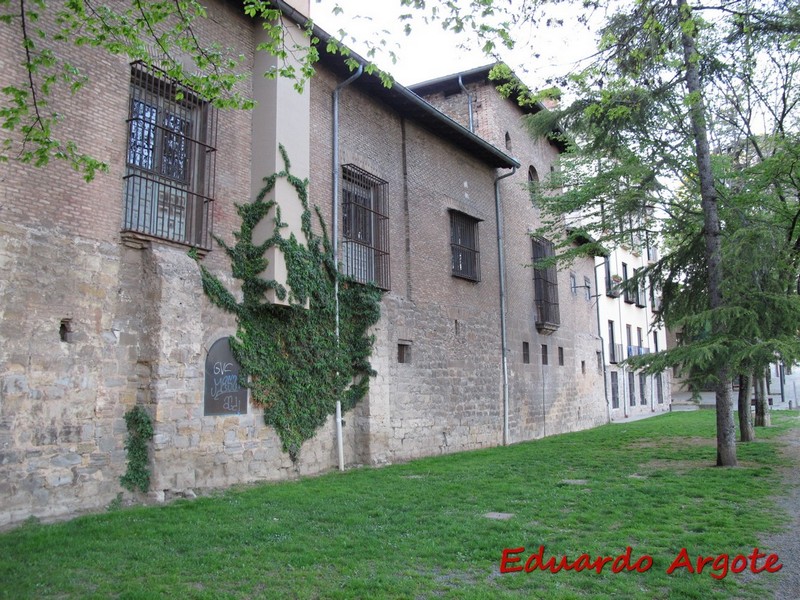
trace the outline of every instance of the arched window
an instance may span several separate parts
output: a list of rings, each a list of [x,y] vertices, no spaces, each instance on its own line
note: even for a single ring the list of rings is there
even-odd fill
[[[528,170],[528,177],[529,191],[531,202],[535,202],[535,186],[539,181],[539,177],[537,172],[535,168],[531,165]]]

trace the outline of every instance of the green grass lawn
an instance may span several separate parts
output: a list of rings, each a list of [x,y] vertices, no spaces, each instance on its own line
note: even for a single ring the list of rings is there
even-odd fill
[[[28,524],[0,535],[0,597],[5,598],[531,598],[759,598],[761,586],[778,575],[762,572],[745,584],[740,574],[714,579],[710,564],[701,575],[680,567],[670,576],[665,572],[683,547],[691,557],[750,554],[762,533],[780,528],[785,521],[768,496],[781,493],[778,434],[800,424],[798,411],[773,413],[773,428],[757,430],[758,442],[738,446],[740,468],[716,469],[713,411],[671,414],[507,447],[427,459],[379,469],[367,468],[280,484],[268,484],[163,506],[127,508],[51,525]],[[616,556],[631,547],[632,562],[645,555],[652,557],[652,567],[645,571],[613,573],[610,563],[601,570],[500,573],[504,548],[526,548],[509,567],[519,567],[543,544],[545,557]],[[509,520],[488,520],[487,512],[513,513]]]

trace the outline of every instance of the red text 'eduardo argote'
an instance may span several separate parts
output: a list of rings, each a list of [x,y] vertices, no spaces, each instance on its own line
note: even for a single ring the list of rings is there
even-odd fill
[[[523,564],[521,555],[526,551],[524,547],[503,549],[500,565],[500,573],[524,572],[529,573],[537,570],[552,572],[593,570],[600,574],[607,565],[613,573],[628,571],[645,572],[653,566],[653,558],[645,554],[633,561],[631,546],[626,547],[625,552],[616,556],[598,556],[594,558],[587,554],[581,554],[573,561],[569,561],[567,556],[544,558],[544,545],[540,545],[538,551],[528,556]],[[708,566],[711,578],[722,579],[730,572],[740,573],[747,569],[754,573],[768,572],[775,573],[782,568],[777,554],[766,554],[755,548],[749,555],[737,554],[731,558],[728,554],[706,556],[698,555],[695,562],[689,555],[686,549],[682,548],[665,572],[670,574],[679,569],[685,569],[690,573],[702,573]],[[759,559],[765,559],[763,563],[759,564]]]

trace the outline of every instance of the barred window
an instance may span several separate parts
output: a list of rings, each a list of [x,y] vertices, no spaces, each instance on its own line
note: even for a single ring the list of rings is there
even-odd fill
[[[128,121],[127,167],[124,179],[124,213],[123,232],[132,232],[206,249],[211,246],[212,210],[215,180],[217,113],[212,106],[156,68],[147,67],[142,61],[131,64],[131,86]]]
[[[479,220],[460,212],[451,210],[450,219],[452,275],[458,277],[475,281],[480,281],[480,260],[478,226]]]
[[[556,266],[552,264],[548,266],[542,266],[540,260],[555,257],[554,243],[540,237],[534,237],[533,242],[534,280],[534,287],[536,311],[536,326],[540,333],[551,333],[558,329],[560,322],[558,297],[557,274]]]
[[[342,257],[343,273],[361,283],[374,283],[377,287],[386,290],[390,288],[388,195],[387,182],[349,163],[342,166],[342,208],[343,230]]]

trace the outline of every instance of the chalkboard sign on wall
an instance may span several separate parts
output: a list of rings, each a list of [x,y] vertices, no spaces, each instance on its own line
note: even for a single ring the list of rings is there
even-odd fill
[[[247,414],[248,389],[239,384],[239,376],[240,366],[233,356],[229,342],[229,337],[217,339],[210,348],[206,359],[205,370],[204,416],[240,414]]]

